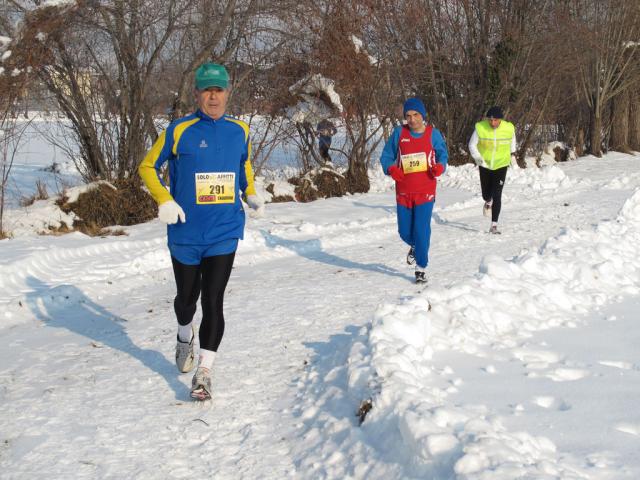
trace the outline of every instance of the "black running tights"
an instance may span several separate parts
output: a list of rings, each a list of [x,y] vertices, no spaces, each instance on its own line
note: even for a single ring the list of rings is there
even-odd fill
[[[486,202],[492,201],[492,222],[497,222],[498,220],[501,208],[501,197],[508,167],[504,167],[496,170],[491,170],[481,166],[479,169],[480,173],[480,181],[483,200]]]
[[[177,290],[177,294],[174,301],[174,307],[179,325],[187,325],[192,321],[196,310],[196,304],[201,293],[202,320],[199,332],[200,347],[212,351],[217,351],[223,335],[225,326],[223,311],[224,292],[233,266],[235,252],[229,254],[203,258],[199,265],[186,265],[181,263],[172,256],[172,261]]]

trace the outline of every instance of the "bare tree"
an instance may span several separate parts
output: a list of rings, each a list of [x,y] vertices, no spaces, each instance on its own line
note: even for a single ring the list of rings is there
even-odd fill
[[[629,99],[630,97],[629,112],[629,146],[632,151],[640,152],[640,84],[637,83],[630,88]]]
[[[382,130],[385,120],[393,109],[391,98],[392,89],[386,71],[388,65],[372,55],[368,45],[369,41],[368,25],[371,19],[378,14],[377,6],[367,1],[350,2],[330,1],[319,5],[313,4],[304,13],[310,31],[316,40],[309,55],[310,64],[309,69],[335,81],[335,90],[340,96],[343,109],[341,117],[348,138],[343,151],[347,159],[347,191],[352,192],[365,192],[369,190],[368,170],[372,155],[382,138]]]
[[[407,96],[418,95],[425,100],[430,119],[446,136],[454,160],[468,161],[464,150],[473,126],[491,104],[502,104],[517,128],[523,154],[555,135],[580,149],[585,146],[598,155],[609,139],[620,148],[638,146],[640,120],[633,90],[640,79],[638,56],[640,35],[640,4],[635,0],[401,0],[397,2],[312,0],[132,0],[80,1],[53,7],[38,0],[8,0],[0,4],[0,32],[13,38],[11,57],[2,64],[6,74],[0,76],[0,92],[12,91],[11,96],[0,93],[0,100],[13,102],[36,77],[53,93],[62,112],[70,120],[73,143],[78,144],[77,167],[86,180],[128,178],[164,123],[191,110],[193,69],[206,59],[226,63],[234,80],[230,110],[261,126],[254,142],[258,170],[264,166],[277,145],[293,141],[300,147],[306,168],[323,163],[317,152],[314,124],[288,126],[281,115],[292,100],[291,85],[316,74],[332,79],[342,102],[341,123],[347,136],[344,146],[333,147],[347,158],[349,191],[367,191],[367,172],[373,153],[391,124],[401,118],[397,108]],[[429,12],[424,15],[397,15],[401,12]],[[628,141],[625,137],[625,117],[629,124]]]
[[[629,89],[624,89],[611,100],[611,118],[610,123],[611,127],[609,144],[611,149],[627,153],[630,151],[629,142],[630,99]]]
[[[33,83],[33,69],[38,67],[41,63],[39,43],[34,33],[27,28],[20,32],[14,28],[15,22],[20,16],[20,12],[14,2],[3,3],[1,7],[0,34],[4,37],[0,45],[0,201],[0,238],[6,235],[3,222],[7,193],[7,186],[11,177],[14,161],[25,140],[24,135],[32,120],[18,118],[18,99],[23,96],[28,95],[29,88]],[[52,12],[45,9],[42,24],[42,29],[55,28],[57,22],[47,14]]]
[[[31,121],[26,119],[22,120],[13,115],[9,115],[9,110],[5,108],[0,117],[0,238],[4,238],[6,234],[3,221],[5,206],[7,198],[7,187],[11,174],[15,158],[17,154],[24,144],[24,135]]]
[[[567,32],[573,37],[566,42],[573,48],[573,53],[579,60],[577,65],[579,73],[576,85],[589,109],[589,148],[591,153],[601,157],[603,150],[603,124],[604,114],[610,101],[638,81],[637,67],[633,61],[635,50],[639,48],[640,26],[640,4],[633,0],[607,0],[603,1],[575,0],[568,4],[569,12],[573,22]]]
[[[61,24],[45,33],[46,41],[41,42],[46,63],[36,70],[39,77],[54,95],[62,111],[71,122],[71,130],[81,151],[77,167],[85,180],[127,178],[131,175],[158,131],[155,119],[168,112],[172,116],[185,113],[192,103],[193,71],[198,64],[208,59],[231,63],[241,47],[258,49],[255,34],[264,26],[256,22],[256,16],[269,14],[268,3],[255,0],[228,0],[221,2],[210,0],[111,0],[102,2],[81,2],[66,11]],[[25,25],[33,30],[41,24],[44,9],[33,10],[20,4]],[[246,73],[233,64],[231,69],[237,80]],[[245,63],[246,71],[256,67]]]

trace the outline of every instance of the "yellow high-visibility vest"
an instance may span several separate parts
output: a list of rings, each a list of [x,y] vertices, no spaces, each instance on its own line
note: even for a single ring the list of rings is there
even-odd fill
[[[478,149],[484,161],[486,168],[494,170],[504,167],[509,166],[511,161],[511,145],[512,139],[515,133],[515,128],[513,124],[505,120],[501,120],[500,124],[497,129],[492,128],[487,119],[475,124],[475,128],[479,139],[478,144]]]

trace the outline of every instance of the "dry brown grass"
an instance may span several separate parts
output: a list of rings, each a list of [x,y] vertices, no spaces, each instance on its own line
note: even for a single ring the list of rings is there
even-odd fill
[[[40,235],[44,235],[59,236],[75,231],[75,229],[69,227],[65,224],[64,223],[57,227],[49,227],[49,230],[45,232],[41,232]]]
[[[35,201],[40,200],[45,200],[49,198],[49,194],[48,194],[46,186],[41,180],[37,180],[35,184],[36,186],[36,192],[32,195],[25,197],[20,198],[20,206],[25,207],[32,205]]]
[[[320,196],[324,198],[337,197],[344,196],[347,192],[347,181],[344,176],[334,171],[322,170],[313,177],[313,182],[317,189]]]
[[[134,178],[117,181],[113,183],[115,189],[103,184],[99,185],[95,188],[80,195],[76,202],[68,203],[64,197],[60,204],[61,209],[66,212],[72,211],[80,218],[74,225],[75,229],[92,236],[121,235],[127,235],[122,229],[113,231],[105,228],[117,225],[126,226],[145,222],[157,217],[157,206],[154,200],[143,190],[139,179]]]
[[[295,190],[296,200],[300,202],[309,202],[322,198],[339,197],[347,194],[347,181],[345,177],[337,172],[325,168],[317,171],[310,172],[301,177],[293,177],[287,181],[295,186]]]
[[[81,223],[75,227],[75,230],[79,231],[89,236],[96,237],[119,236],[127,236],[127,233],[122,229],[117,229],[105,228],[98,226],[94,223],[87,224]]]
[[[359,425],[362,425],[367,415],[371,410],[373,406],[372,404],[372,400],[371,399],[367,399],[362,401],[360,405],[356,414],[356,415],[359,419]]]

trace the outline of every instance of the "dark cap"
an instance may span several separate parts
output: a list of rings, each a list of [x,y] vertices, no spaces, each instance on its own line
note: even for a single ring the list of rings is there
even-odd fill
[[[487,118],[500,119],[504,118],[504,114],[502,108],[498,106],[493,106],[488,109],[486,116]]]

